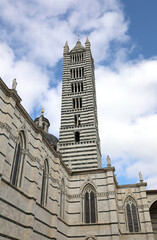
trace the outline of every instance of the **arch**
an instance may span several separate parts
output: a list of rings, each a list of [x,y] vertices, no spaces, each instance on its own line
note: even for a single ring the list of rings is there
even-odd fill
[[[14,154],[12,166],[10,178],[10,182],[14,185],[17,186],[21,186],[22,179],[22,175],[24,166],[24,160],[25,156],[23,150],[27,149],[26,148],[26,138],[25,134],[23,130],[22,129],[19,133],[18,140],[16,144]]]
[[[138,213],[137,203],[136,203],[135,199],[130,196],[128,196],[125,201],[125,211],[127,226],[127,230],[130,232],[139,232],[140,228],[139,218]]]
[[[96,192],[95,188],[90,184],[88,184],[84,187],[83,192],[84,199],[83,202],[83,218],[85,223],[95,223],[97,220],[97,207]]]
[[[151,224],[152,222],[152,227],[154,234],[155,239],[157,239],[157,224],[156,226],[157,220],[157,200],[155,201],[153,201],[152,205],[151,205],[149,210],[150,212]]]
[[[60,216],[63,220],[64,219],[64,215],[65,201],[65,187],[64,178],[62,178],[61,182],[61,186],[60,201]]]
[[[48,193],[48,180],[49,168],[48,159],[45,159],[44,164],[42,179],[41,193],[41,197],[40,202],[43,206],[46,206],[47,205]]]

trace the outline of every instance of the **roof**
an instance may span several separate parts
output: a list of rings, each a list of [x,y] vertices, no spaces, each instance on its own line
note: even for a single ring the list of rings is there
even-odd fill
[[[78,40],[75,47],[69,52],[78,52],[83,50],[84,52],[85,49],[83,45],[81,44],[80,40]]]
[[[41,116],[36,118],[34,121],[34,122],[39,121],[39,118],[42,117],[42,121],[43,121],[47,122],[50,127],[50,123],[49,120],[42,115]]]
[[[46,136],[46,138],[52,146],[56,147],[59,140],[53,135],[52,134],[46,133],[45,138]]]

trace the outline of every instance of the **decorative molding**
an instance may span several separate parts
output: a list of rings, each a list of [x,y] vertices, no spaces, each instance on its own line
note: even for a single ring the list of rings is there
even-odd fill
[[[96,191],[97,187],[92,179],[90,175],[88,175],[85,179],[83,183],[80,188],[80,192],[81,194],[83,190],[89,183],[92,187],[93,185],[93,187]]]
[[[98,192],[100,193],[96,192],[96,195],[100,197],[103,196],[107,196],[108,197],[110,195],[114,195],[117,193],[113,191],[108,191],[110,192]],[[74,198],[83,198],[84,196],[84,194],[80,193],[81,194],[76,194],[72,195],[68,194],[65,192],[65,194],[69,199]]]
[[[149,208],[149,205],[148,204],[138,205],[137,203],[137,207],[138,209],[142,209]],[[125,205],[120,205],[122,206],[118,206],[118,210],[123,210],[124,212],[125,208]]]
[[[18,139],[18,137],[14,136],[11,132],[12,128],[6,123],[0,122],[0,128],[5,129],[6,129],[7,132],[10,133],[9,136],[9,138],[13,140],[13,142],[15,142],[16,143]]]

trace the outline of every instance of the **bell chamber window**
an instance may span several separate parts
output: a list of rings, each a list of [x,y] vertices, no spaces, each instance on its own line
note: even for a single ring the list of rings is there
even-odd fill
[[[48,189],[48,182],[49,166],[47,158],[44,163],[43,173],[42,178],[41,195],[41,203],[44,207],[45,206],[47,205]]]
[[[71,89],[72,93],[78,93],[83,92],[83,82],[79,82],[75,83],[72,83],[71,85]]]
[[[82,98],[73,98],[73,109],[81,109],[82,107]]]
[[[70,56],[70,63],[78,63],[83,61],[84,59],[84,54],[82,53],[76,53],[78,54],[74,54]]]
[[[84,76],[84,67],[79,67],[81,68],[74,68],[70,69],[70,78],[73,79],[83,78]]]
[[[18,141],[15,147],[15,151],[14,154],[12,167],[11,172],[10,181],[13,185],[17,186],[21,186],[22,177],[24,165],[24,160],[25,156],[23,152],[26,148],[26,138],[23,130],[19,134]]]
[[[96,192],[93,186],[89,184],[85,187],[84,192],[84,205],[83,203],[84,207],[83,211],[84,221],[86,223],[95,223],[96,221],[96,213],[97,205],[96,196]]]
[[[127,228],[129,231],[130,232],[139,232],[140,227],[139,220],[137,205],[135,201],[132,197],[128,197],[126,200],[125,205],[126,216],[127,224]]]

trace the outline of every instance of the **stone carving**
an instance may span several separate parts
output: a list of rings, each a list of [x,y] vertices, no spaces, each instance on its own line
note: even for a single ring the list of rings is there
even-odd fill
[[[106,159],[107,161],[107,166],[110,167],[111,165],[111,160],[108,154]]]
[[[17,84],[16,78],[14,78],[12,82],[12,89],[15,90],[16,90]]]
[[[143,180],[141,172],[139,172],[139,179],[142,184]]]

